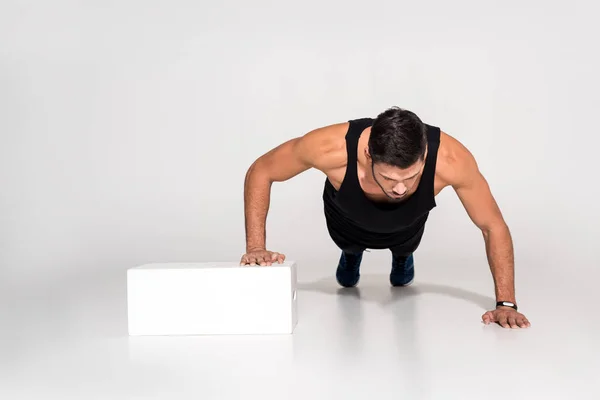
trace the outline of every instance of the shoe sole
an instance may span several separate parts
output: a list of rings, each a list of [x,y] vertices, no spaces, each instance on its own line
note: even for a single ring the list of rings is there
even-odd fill
[[[354,284],[350,286],[344,285],[338,280],[336,279],[337,282],[339,286],[341,286],[343,288],[353,288],[357,286],[360,280],[360,279]]]
[[[409,286],[414,282],[414,278],[413,277],[410,281],[405,284],[395,285],[390,282],[390,284],[394,287],[405,287]]]

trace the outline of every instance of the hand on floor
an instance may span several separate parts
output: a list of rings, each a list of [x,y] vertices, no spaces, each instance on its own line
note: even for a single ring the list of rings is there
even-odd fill
[[[505,328],[511,328],[515,329],[520,328],[526,328],[530,327],[530,323],[525,316],[512,308],[508,307],[500,307],[494,310],[486,312],[482,317],[483,323],[487,325],[491,323],[495,322]]]

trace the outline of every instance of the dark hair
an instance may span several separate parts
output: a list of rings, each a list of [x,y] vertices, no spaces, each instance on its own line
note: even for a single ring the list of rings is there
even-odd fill
[[[424,159],[427,142],[426,127],[419,117],[413,112],[396,107],[392,107],[378,115],[372,126],[368,144],[369,151],[374,163],[381,163],[405,169],[419,161]]]

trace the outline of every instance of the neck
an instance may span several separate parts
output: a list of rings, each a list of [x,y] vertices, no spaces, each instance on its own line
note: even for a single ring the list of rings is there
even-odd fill
[[[379,187],[374,179],[371,168],[371,160],[366,156],[365,151],[368,147],[368,141],[370,134],[370,127],[360,136],[358,143],[357,157],[358,165],[358,176],[360,180],[371,188],[375,187]]]

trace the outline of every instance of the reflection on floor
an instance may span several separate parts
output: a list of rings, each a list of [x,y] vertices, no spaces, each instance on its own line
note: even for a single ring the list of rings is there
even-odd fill
[[[418,274],[413,285],[406,288],[390,288],[385,274],[364,272],[357,288],[341,289],[331,275],[299,283],[299,323],[293,336],[149,337],[129,338],[126,333],[125,285],[120,274],[99,274],[76,278],[78,283],[65,282],[36,294],[4,294],[2,310],[0,397],[13,400],[24,398],[201,399],[363,399],[367,396],[379,399],[567,399],[599,399],[600,395],[594,372],[600,367],[599,324],[596,317],[594,282],[600,281],[600,273],[572,277],[568,285],[561,285],[559,274],[549,273],[542,278],[524,270],[520,274],[523,283],[540,282],[531,290],[522,290],[519,299],[533,326],[526,330],[506,330],[496,325],[484,326],[480,316],[495,303],[487,281],[462,278],[457,274],[438,279]]]

